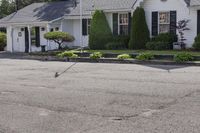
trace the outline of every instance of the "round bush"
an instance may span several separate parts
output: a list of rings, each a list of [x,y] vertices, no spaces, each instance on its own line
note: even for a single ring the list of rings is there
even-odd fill
[[[171,45],[172,44],[170,44],[167,42],[149,42],[146,44],[146,48],[149,50],[169,50]]]
[[[6,38],[6,34],[2,32],[0,32],[0,51],[3,51],[5,47],[7,42]]]
[[[180,54],[176,54],[174,57],[174,61],[179,62],[184,62],[193,61],[194,59],[194,58],[191,54],[187,53],[178,53]]]

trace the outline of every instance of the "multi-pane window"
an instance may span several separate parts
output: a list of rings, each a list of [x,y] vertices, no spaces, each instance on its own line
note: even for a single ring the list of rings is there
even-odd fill
[[[170,12],[159,12],[159,33],[166,33],[170,31]]]
[[[119,14],[119,34],[122,35],[128,35],[128,31],[129,33],[128,29],[129,25],[128,27],[129,23],[128,25],[129,21],[129,16],[126,12],[126,14]]]
[[[89,35],[90,31],[91,23],[91,19],[83,19],[82,22],[82,26],[83,24],[82,28],[82,32],[83,36],[85,36]]]

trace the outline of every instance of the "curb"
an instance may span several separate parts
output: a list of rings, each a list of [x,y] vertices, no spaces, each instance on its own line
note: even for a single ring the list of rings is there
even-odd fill
[[[69,62],[79,62],[96,63],[106,63],[123,64],[134,64],[149,65],[147,64],[154,65],[179,65],[196,66],[200,66],[200,62],[189,62],[179,63],[172,61],[162,61],[158,60],[142,61],[136,60],[134,59],[122,60],[110,58],[93,59],[88,58],[84,57],[78,58],[59,58],[50,56],[46,57],[36,56],[26,56],[22,59],[28,59],[44,61],[52,61]]]

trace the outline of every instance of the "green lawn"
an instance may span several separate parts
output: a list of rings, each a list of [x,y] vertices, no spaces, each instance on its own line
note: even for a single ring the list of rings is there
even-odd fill
[[[172,50],[162,51],[146,50],[86,50],[86,51],[91,53],[95,52],[108,53],[124,54],[140,53],[151,53],[155,55],[166,55],[164,54],[170,55],[174,55],[178,53],[184,53],[186,52],[192,54],[194,56],[200,56],[200,51],[196,52],[198,51],[180,51]]]

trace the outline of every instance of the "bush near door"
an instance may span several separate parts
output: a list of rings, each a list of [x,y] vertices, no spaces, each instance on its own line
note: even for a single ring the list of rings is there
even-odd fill
[[[0,32],[0,51],[3,51],[5,47],[7,42],[6,38],[6,34],[2,32]]]

